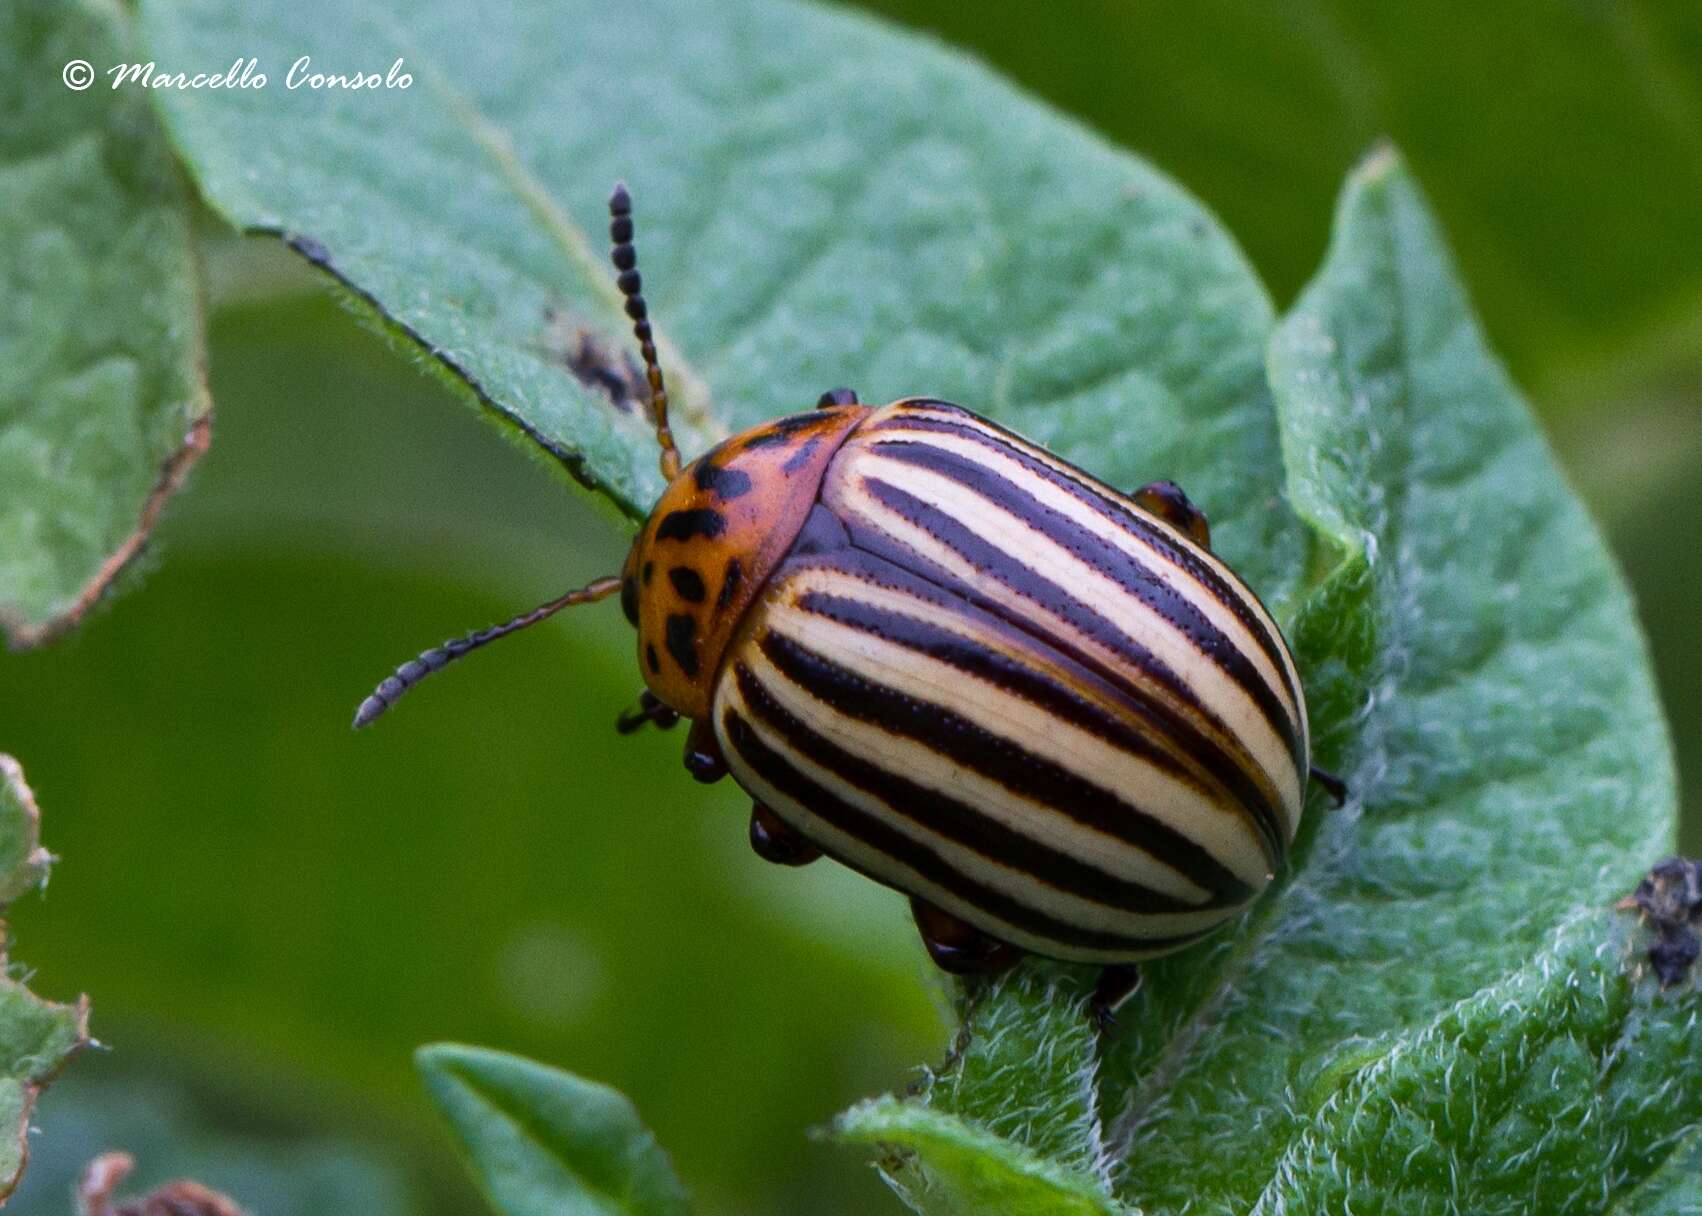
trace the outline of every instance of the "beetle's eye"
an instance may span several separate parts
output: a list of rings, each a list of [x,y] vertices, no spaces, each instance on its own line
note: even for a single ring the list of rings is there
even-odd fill
[[[624,614],[632,625],[636,627],[639,623],[638,584],[633,577],[629,576],[622,581],[621,592],[621,606]]]

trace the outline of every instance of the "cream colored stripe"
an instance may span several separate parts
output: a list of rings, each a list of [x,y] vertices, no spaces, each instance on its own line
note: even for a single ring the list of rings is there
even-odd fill
[[[774,812],[832,856],[868,876],[903,893],[915,895],[1004,942],[1039,956],[1086,963],[1109,963],[1132,961],[1171,952],[1167,947],[1144,952],[1132,947],[1127,951],[1097,951],[1068,945],[1021,929],[933,883],[858,839],[839,831],[774,789],[742,765],[735,750],[728,746],[727,757],[741,784]]]
[[[933,853],[954,871],[1060,922],[1091,931],[1130,937],[1170,937],[1208,930],[1234,914],[1235,909],[1217,909],[1200,912],[1150,915],[1128,912],[1074,895],[1040,881],[1022,870],[1001,864],[930,831],[792,749],[786,740],[766,730],[738,693],[734,680],[723,680],[724,705],[731,704],[761,733],[763,742],[813,782],[888,825]],[[836,828],[814,812],[766,784],[743,760],[729,740],[722,739],[725,753],[738,778],[770,808],[809,837],[873,875],[984,925],[1006,940],[1048,941],[1047,953],[1057,956],[1057,944],[1022,930],[918,874],[900,860]],[[846,740],[844,732],[812,723],[812,727],[859,754],[870,755],[859,739]],[[777,672],[756,670],[752,670],[773,695],[785,681]],[[891,766],[913,778],[909,768],[895,761]],[[776,697],[796,712],[788,698]]]
[[[976,463],[995,475],[1016,483],[1042,503],[1140,563],[1168,587],[1194,605],[1248,659],[1280,704],[1287,708],[1298,732],[1297,716],[1279,670],[1248,627],[1206,585],[1149,543],[1064,489],[1030,473],[1014,459],[973,440],[960,436],[924,431],[880,431],[881,439],[897,438],[947,451]],[[1205,562],[1205,553],[1165,524],[1164,531],[1178,541],[1177,545]],[[1232,595],[1241,585],[1240,580],[1226,572],[1219,572]],[[1236,595],[1237,600],[1250,612],[1263,616],[1250,596]],[[1112,504],[1134,507],[1102,494],[1095,486],[1083,485]]]
[[[1140,640],[1222,723],[1229,737],[1244,746],[1267,777],[1286,813],[1295,803],[1293,768],[1287,746],[1250,696],[1217,666],[1205,660],[1180,629],[1124,591],[1119,584],[998,504],[948,477],[865,450],[857,453],[852,475],[835,477],[826,486],[829,494],[849,489],[856,501],[842,504],[999,603],[1074,639],[1121,671],[1132,669],[1125,656],[1087,637],[995,578],[979,570],[946,545],[879,503],[861,482],[864,477],[878,477],[974,528],[983,540],[1057,584],[1101,614],[1129,638]],[[1149,683],[1155,695],[1169,697],[1158,685]]]
[[[959,765],[924,744],[899,737],[836,712],[809,691],[794,684],[763,660],[752,655],[746,661],[787,711],[832,742],[916,784],[966,803],[988,818],[1120,878],[1193,903],[1207,901],[1211,893],[1143,850],[1074,822],[1048,806],[1025,799],[968,767]]]
[[[1288,695],[1277,670],[1251,631],[1202,583],[1138,537],[1061,488],[1028,473],[1019,463],[970,439],[936,432],[888,430],[876,433],[883,438],[895,438],[940,449],[969,460],[995,475],[1015,482],[1042,503],[1140,563],[1202,612],[1248,660],[1279,704],[1287,710],[1291,724],[1304,741],[1303,713]],[[1296,770],[1286,745],[1282,745],[1283,763],[1266,771],[1282,793],[1281,801],[1290,838],[1295,830],[1306,776]],[[1266,719],[1256,703],[1226,673],[1193,645],[1184,632],[1171,626],[1187,653],[1177,670],[1193,685],[1191,674],[1202,662],[1221,674],[1262,723]],[[1226,584],[1232,592],[1242,584],[1225,570]],[[1194,553],[1204,558],[1204,552],[1166,528]],[[881,477],[891,480],[885,470],[903,462],[883,460]],[[1239,596],[1249,609],[1258,610],[1251,596]],[[1167,619],[1153,609],[1142,609],[1160,621]],[[868,452],[874,459],[883,459],[878,448]],[[1135,602],[1119,585],[1118,594]],[[1117,580],[1107,577],[1106,581],[1115,587]]]
[[[920,417],[962,426],[977,427],[995,441],[1007,444],[1107,499],[1138,513],[1179,545],[1195,554],[1233,587],[1245,587],[1244,581],[1209,549],[1202,548],[1168,522],[1140,508],[1124,493],[1019,436],[991,427],[972,415],[932,407],[907,405],[901,408],[887,407],[874,419],[901,421],[908,417]],[[1257,596],[1250,593],[1241,598],[1275,641],[1293,688],[1300,690],[1304,687],[1283,633]],[[1303,698],[1297,710],[1304,754],[1310,756],[1309,724]],[[938,432],[909,431],[908,435],[937,442],[947,437]],[[863,442],[873,442],[878,436],[898,433],[896,429],[882,432],[865,430]]]
[[[868,680],[928,704],[944,706],[991,733],[1026,748],[1042,747],[1046,758],[1144,812],[1201,847],[1251,886],[1261,887],[1270,877],[1269,860],[1248,814],[1215,801],[1203,791],[1158,768],[1149,761],[1008,693],[1002,686],[904,646],[794,607],[789,597],[810,587],[850,596],[880,608],[918,616],[918,603],[912,597],[819,570],[802,572],[786,582],[785,595],[770,600],[765,620],[770,628],[847,667]],[[1108,848],[1128,851],[1132,847],[1026,800],[1007,822],[1019,829],[1036,815],[1047,816],[1047,837],[1070,831],[1073,840],[1059,845],[1077,856],[1093,857]],[[1148,854],[1132,849],[1142,864],[1128,869],[1093,863],[1156,889],[1183,894],[1183,888],[1160,885],[1146,875]],[[935,609],[929,622],[948,629],[963,623]],[[1188,880],[1166,866],[1172,882]],[[1007,799],[1013,796],[999,784],[989,783]]]

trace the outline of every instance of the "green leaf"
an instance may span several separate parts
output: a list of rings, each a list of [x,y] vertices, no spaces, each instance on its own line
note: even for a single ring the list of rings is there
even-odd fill
[[[1021,1211],[1122,1212],[1110,1193],[1110,1158],[1101,1127],[1098,1084],[1098,1031],[1087,1013],[1079,969],[1034,962],[1007,974],[973,1000],[950,1062],[921,1086],[921,1100],[878,1099],[847,1111],[833,1127],[839,1139],[883,1147],[882,1175],[915,1210],[924,1214]]]
[[[1338,812],[1314,798],[1290,874],[1230,935],[1154,964],[1097,1067],[1068,1019],[1079,1018],[1081,986],[1033,1004],[1020,977],[997,984],[968,1014],[969,1040],[927,1092],[927,1101],[1005,1135],[989,1152],[1022,1152],[1045,1133],[1042,1121],[999,1103],[1069,1078],[1097,1092],[1117,1195],[1148,1210],[1349,1210],[1326,1181],[1330,1164],[1361,1158],[1344,1176],[1353,1210],[1593,1212],[1639,1179],[1660,1136],[1627,1117],[1632,1101],[1559,1108],[1543,1135],[1480,1116],[1444,1125],[1452,1155],[1476,1157],[1479,1190],[1453,1193],[1466,1165],[1449,1159],[1408,1179],[1400,1166],[1411,1148],[1389,1132],[1439,1121],[1430,1094],[1402,1070],[1419,1066],[1459,1077],[1481,1064],[1494,1077],[1491,1047],[1523,1065],[1569,1034],[1601,1048],[1600,1012],[1566,996],[1625,965],[1597,924],[1551,946],[1556,930],[1626,891],[1672,836],[1674,774],[1629,597],[1589,521],[1564,485],[1538,432],[1478,333],[1423,204],[1391,152],[1373,157],[1348,185],[1326,267],[1273,337],[1270,357],[1293,504],[1320,536],[1317,584],[1289,628],[1302,658],[1319,752],[1346,775],[1354,799]],[[1592,1208],[1562,1183],[1603,1146],[1592,1120],[1626,1141]],[[1338,1092],[1381,1114],[1383,1135],[1363,1140],[1352,1115],[1335,1117]],[[1685,1057],[1659,1035],[1643,1043],[1659,1070]],[[1487,1206],[1494,1197],[1537,1192],[1545,1201],[1531,1208]],[[1702,1113],[1677,1093],[1670,1120],[1681,1128]],[[1583,970],[1598,949],[1617,961]]]
[[[41,644],[77,624],[142,548],[167,499],[208,444],[211,406],[204,382],[201,306],[189,229],[187,193],[139,89],[112,90],[101,77],[83,93],[62,84],[61,73],[75,59],[102,68],[131,57],[122,15],[110,0],[18,0],[0,13],[0,236],[0,626],[15,647]]]
[[[1610,1211],[1635,1194],[1635,1212],[1694,1191],[1695,1136],[1702,1116],[1702,1077],[1692,1065],[1702,1047],[1694,983],[1663,993],[1635,952],[1649,943],[1626,930],[1626,919],[1597,908],[1569,918],[1528,964],[1441,1013],[1433,1022],[1387,1042],[1373,1060],[1316,1106],[1252,1210],[1257,1213],[1292,1211],[1460,1212],[1479,1216]],[[1658,1177],[1632,1192],[1658,1166]]]
[[[1291,0],[1279,5],[1064,3],[1039,38],[1026,0],[859,0],[977,52],[1118,142],[1134,146],[1188,184],[1235,231],[1277,297],[1287,299],[1306,282],[1324,242],[1322,215],[1346,169],[1373,140],[1387,135],[1403,149],[1456,247],[1489,333],[1542,406],[1620,407],[1626,389],[1702,359],[1702,242],[1697,242],[1693,200],[1702,196],[1702,32],[1691,4],[1553,4],[1545,0],[1502,0],[1489,9],[1470,0],[1436,0],[1420,5]]]
[[[1612,1216],[1693,1216],[1702,1209],[1702,1126],[1693,1129],[1675,1144],[1669,1157],[1637,1188],[1612,1209]]]
[[[242,229],[277,234],[349,287],[364,309],[437,363],[469,397],[635,515],[660,491],[652,440],[637,412],[564,362],[588,337],[619,379],[630,340],[605,261],[606,198],[617,177],[633,186],[644,277],[671,379],[685,390],[678,425],[688,454],[730,430],[812,406],[822,390],[848,383],[868,401],[937,393],[998,417],[1123,485],[1176,476],[1213,514],[1226,551],[1247,565],[1261,592],[1280,601],[1292,587],[1300,534],[1280,501],[1275,432],[1261,366],[1272,308],[1237,248],[1205,211],[1160,175],[1025,98],[960,56],[843,13],[763,0],[735,7],[664,0],[614,9],[588,0],[541,6],[510,1],[472,15],[448,1],[347,7],[323,0],[270,8],[263,22],[236,0],[142,4],[148,52],[162,64],[211,64],[256,55],[268,87],[155,93],[175,140],[210,205]],[[328,70],[384,70],[399,57],[414,80],[409,88],[340,93],[280,87],[299,55]]]
[[[0,1204],[12,1193],[21,1177],[29,1154],[29,1126],[36,1099],[73,1053],[88,1044],[86,1000],[73,1005],[56,1004],[37,997],[11,974],[9,960],[0,952]],[[0,905],[8,904],[26,892],[44,886],[51,858],[39,843],[39,810],[19,764],[13,757],[0,752]]]
[[[989,1132],[973,1122],[913,1103],[884,1098],[864,1102],[841,1115],[833,1128],[838,1139],[872,1145],[883,1152],[880,1167],[885,1178],[915,1211],[931,1216],[977,1216],[994,1211],[1002,1216],[1123,1216],[1131,1211],[1109,1196],[1105,1178],[1050,1159]]]
[[[416,1058],[431,1095],[453,1129],[494,1207],[505,1216],[678,1216],[688,1211],[686,1196],[665,1155],[625,1097],[611,1088],[505,1053],[450,1043],[421,1047]]]
[[[1378,1040],[1421,1032],[1453,1005],[1520,972],[1579,905],[1598,907],[1627,890],[1672,834],[1674,774],[1632,606],[1609,557],[1499,365],[1484,346],[1423,203],[1391,152],[1380,152],[1349,181],[1324,268],[1272,340],[1271,361],[1294,505],[1339,555],[1291,630],[1301,651],[1321,750],[1343,769],[1355,798],[1343,813],[1314,806],[1291,882],[1258,907],[1237,935],[1211,949],[1231,961],[1209,988],[1186,958],[1151,967],[1146,1005],[1107,1063],[1108,1074],[1129,1079],[1119,1116],[1123,1192],[1165,1208],[1186,1202],[1246,1206],[1267,1190],[1315,1106],[1380,1052]],[[1575,980],[1562,968],[1541,968],[1541,980],[1562,989]],[[1441,1188],[1427,1210],[1466,1211]],[[1536,1174],[1548,1167],[1535,1152],[1519,1168]]]

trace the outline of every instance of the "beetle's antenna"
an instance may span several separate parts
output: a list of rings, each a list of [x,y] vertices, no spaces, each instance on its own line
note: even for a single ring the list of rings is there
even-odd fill
[[[641,275],[637,269],[630,193],[624,183],[617,183],[609,201],[610,216],[611,259],[618,272],[617,283],[625,299],[625,307],[640,347],[649,385],[656,436],[660,449],[660,469],[669,482],[680,472],[680,457],[668,420],[668,398],[643,295]]]
[[[397,668],[394,674],[384,680],[359,706],[353,721],[353,728],[358,729],[374,721],[408,690],[449,663],[499,638],[536,624],[564,608],[603,599],[621,589],[621,579],[607,576],[550,601],[505,623],[487,628],[427,650]]]

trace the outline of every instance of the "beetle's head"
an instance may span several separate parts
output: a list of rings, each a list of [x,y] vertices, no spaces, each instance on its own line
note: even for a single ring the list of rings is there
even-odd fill
[[[504,623],[430,649],[397,669],[359,706],[354,726],[366,726],[419,680],[489,642],[539,622],[565,607],[603,599],[619,591],[623,609],[638,631],[638,659],[648,688],[637,714],[621,718],[622,730],[650,721],[667,724],[679,716],[706,718],[719,662],[748,604],[790,547],[813,507],[826,467],[841,442],[868,412],[847,389],[824,394],[816,411],[781,418],[726,439],[683,469],[668,421],[668,398],[636,265],[630,195],[618,184],[610,201],[612,258],[644,362],[666,488],[634,542],[619,578],[602,578]]]
[[[668,486],[633,543],[621,575],[621,606],[638,630],[638,660],[648,688],[661,703],[687,718],[706,717],[719,662],[750,602],[789,549],[815,503],[823,476],[836,449],[869,411],[852,398],[848,404],[827,404],[811,412],[787,416],[730,437],[690,464]]]

